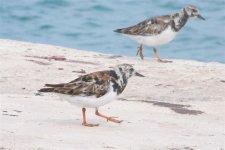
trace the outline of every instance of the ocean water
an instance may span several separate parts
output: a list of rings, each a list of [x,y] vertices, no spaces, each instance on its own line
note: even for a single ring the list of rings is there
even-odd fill
[[[114,29],[125,27],[135,24],[147,18],[155,16],[174,13],[178,11],[187,4],[193,4],[197,6],[202,14],[206,19],[206,21],[198,20],[190,20],[171,43],[158,47],[158,50],[162,58],[185,59],[190,59],[208,62],[215,61],[225,63],[225,0],[189,0],[187,1],[181,0],[103,0],[20,0],[0,0],[0,38],[4,38],[41,43],[51,44],[74,48],[91,51],[120,55],[135,56],[137,50],[138,44],[126,37],[113,32]],[[148,47],[144,47],[144,55],[151,58],[153,55],[152,49]]]

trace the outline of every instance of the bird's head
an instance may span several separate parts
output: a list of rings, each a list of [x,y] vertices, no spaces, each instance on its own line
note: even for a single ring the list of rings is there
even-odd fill
[[[126,77],[127,79],[133,76],[145,77],[145,76],[141,74],[136,71],[135,70],[132,65],[128,64],[119,64],[121,65],[117,65],[115,68],[115,71],[120,73],[121,75]]]
[[[198,18],[204,20],[206,19],[204,18],[200,15],[199,11],[196,6],[192,5],[188,5],[184,7],[184,11],[186,12],[190,19],[191,18]]]

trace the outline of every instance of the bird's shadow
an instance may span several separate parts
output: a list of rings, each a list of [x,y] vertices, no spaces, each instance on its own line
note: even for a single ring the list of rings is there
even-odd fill
[[[131,101],[135,102],[148,103],[152,104],[156,106],[169,108],[173,111],[179,114],[195,115],[198,115],[204,113],[203,111],[198,110],[188,109],[192,106],[191,105],[187,105],[177,104],[165,102],[154,101],[146,100],[130,100],[122,98],[118,99],[122,101]]]

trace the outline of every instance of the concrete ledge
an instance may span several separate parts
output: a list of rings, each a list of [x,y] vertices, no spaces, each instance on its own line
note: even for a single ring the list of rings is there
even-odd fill
[[[74,149],[79,150],[88,149],[92,150],[99,149],[139,149],[144,150],[151,149],[183,149],[187,150],[196,149],[212,150],[213,149],[224,149],[225,129],[225,64],[216,63],[205,63],[188,60],[172,60],[175,62],[166,64],[159,63],[154,59],[147,59],[142,61],[135,57],[116,56],[84,51],[56,46],[6,40],[1,39],[0,44],[0,107],[1,112],[0,117],[0,149],[36,150],[57,149]],[[88,128],[81,126],[81,109],[68,103],[54,94],[40,94],[36,92],[46,83],[57,83],[70,81],[85,73],[106,69],[121,63],[128,63],[133,64],[138,71],[146,76],[145,78],[132,78],[124,92],[113,102],[101,108],[100,112],[118,117],[125,121],[119,125],[108,122],[94,115],[94,110],[88,108],[88,121],[92,123],[100,123],[100,127]]]

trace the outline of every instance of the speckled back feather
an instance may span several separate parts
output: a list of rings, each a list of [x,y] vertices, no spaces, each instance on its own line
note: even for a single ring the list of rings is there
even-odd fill
[[[170,16],[168,15],[164,15],[166,16],[161,16],[147,19],[135,25],[125,28],[114,30],[115,32],[127,34],[134,35],[141,35],[145,36],[150,35],[155,35],[159,34],[167,28],[170,23]]]
[[[113,71],[111,70],[107,71],[103,71],[91,73],[80,77],[68,83],[58,84],[46,84],[46,86],[52,87],[50,88],[43,88],[38,91],[41,92],[54,92],[64,94],[74,95],[93,96],[99,97],[103,95],[107,92],[109,88],[109,84],[110,78],[112,78],[109,73]]]

